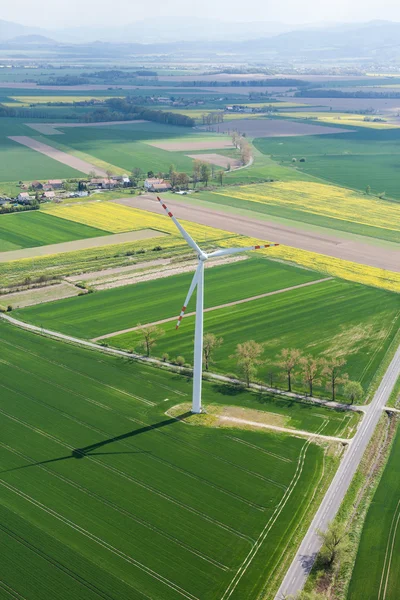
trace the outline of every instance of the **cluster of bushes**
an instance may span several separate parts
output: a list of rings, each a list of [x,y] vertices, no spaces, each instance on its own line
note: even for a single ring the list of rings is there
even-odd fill
[[[38,210],[39,208],[39,203],[36,201],[32,201],[31,203],[22,205],[21,204],[15,205],[5,205],[0,207],[0,214],[8,214],[17,212],[21,212],[33,210]]]

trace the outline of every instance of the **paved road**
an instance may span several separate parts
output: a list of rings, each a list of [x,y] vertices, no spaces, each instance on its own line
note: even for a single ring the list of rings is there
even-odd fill
[[[367,412],[341,463],[335,476],[286,575],[274,600],[282,600],[285,594],[295,594],[303,588],[321,544],[317,534],[317,530],[325,530],[330,521],[334,518],[346,493],[379,420],[383,409],[400,374],[400,347],[399,347],[382,380],[370,406],[368,407]]]
[[[337,237],[327,229],[314,230],[298,227],[293,227],[248,216],[221,211],[216,208],[205,206],[197,206],[187,203],[181,198],[180,200],[168,199],[168,207],[174,212],[176,217],[197,223],[214,227],[230,232],[257,238],[261,240],[278,242],[289,246],[322,254],[329,256],[396,272],[400,272],[400,246],[390,245],[380,245],[374,242],[369,243],[369,238],[354,237]],[[142,209],[159,214],[164,214],[162,208],[154,195],[147,195],[117,199],[117,203]]]

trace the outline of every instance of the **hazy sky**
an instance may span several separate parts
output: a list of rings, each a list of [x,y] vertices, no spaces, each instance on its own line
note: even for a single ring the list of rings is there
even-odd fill
[[[373,19],[384,19],[400,21],[400,0],[312,0],[285,0],[278,2],[270,0],[205,0],[198,2],[183,0],[149,0],[145,2],[136,0],[65,0],[22,0],[14,1],[0,0],[0,19],[18,22],[28,25],[56,28],[67,26],[92,25],[122,24],[153,16],[200,16],[235,21],[278,21],[295,24],[328,21],[365,21]]]

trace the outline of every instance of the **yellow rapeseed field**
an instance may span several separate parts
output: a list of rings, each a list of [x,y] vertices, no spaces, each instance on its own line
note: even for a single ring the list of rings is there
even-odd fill
[[[78,204],[62,205],[43,205],[42,210],[57,217],[91,226],[112,233],[117,233],[147,229],[152,229],[175,235],[179,234],[172,220],[166,216],[154,214],[147,211],[105,201]],[[225,231],[185,221],[181,221],[188,231],[199,243],[227,238],[231,235]]]
[[[384,289],[395,292],[400,293],[400,273],[393,272],[378,268],[364,265],[316,253],[287,246],[281,245],[277,247],[258,251],[272,258],[288,261],[320,272],[354,282]],[[218,243],[223,247],[237,246],[240,247],[260,244],[260,240],[243,236],[238,236],[227,240],[223,240]]]
[[[242,186],[215,193],[254,202],[279,206],[283,206],[297,210],[360,224],[388,229],[400,232],[399,205],[391,202],[360,194],[344,188],[311,182],[294,181],[288,182],[276,182]]]
[[[325,123],[343,125],[363,127],[378,129],[390,129],[399,127],[399,123],[392,122],[386,117],[376,117],[367,115],[367,116],[358,114],[335,112],[315,112],[304,111],[300,112],[283,112],[280,116],[302,119],[310,119]],[[376,118],[383,118],[385,122],[379,121],[375,122],[367,119],[373,119]]]

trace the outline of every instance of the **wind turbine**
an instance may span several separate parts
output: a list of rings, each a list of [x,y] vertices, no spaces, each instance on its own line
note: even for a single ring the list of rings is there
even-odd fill
[[[188,293],[177,322],[176,329],[178,329],[182,320],[191,297],[197,285],[195,327],[194,350],[193,388],[192,405],[192,413],[201,413],[202,407],[201,399],[202,387],[203,342],[204,296],[204,265],[207,260],[219,257],[255,250],[271,247],[279,246],[279,244],[270,244],[260,245],[238,248],[231,248],[218,250],[208,254],[201,250],[201,249],[169,210],[163,201],[158,196],[157,198],[166,213],[172,220],[188,244],[196,253],[198,257],[198,265],[189,288]]]

